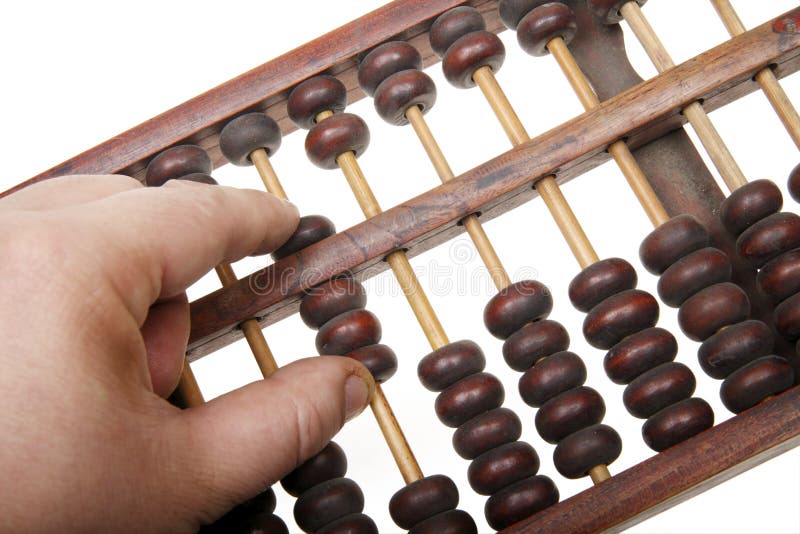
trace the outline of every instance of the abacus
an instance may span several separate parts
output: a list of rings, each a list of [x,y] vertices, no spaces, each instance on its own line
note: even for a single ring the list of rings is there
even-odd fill
[[[469,485],[486,498],[485,518],[493,529],[560,531],[619,529],[798,444],[798,289],[798,220],[773,183],[746,179],[706,113],[754,91],[765,91],[795,142],[800,142],[800,120],[777,80],[797,70],[796,10],[746,32],[726,0],[712,1],[733,38],[676,67],[640,9],[644,1],[539,2],[535,1],[398,1],[174,109],[31,180],[78,173],[124,173],[156,186],[172,178],[214,182],[208,175],[223,163],[255,167],[269,192],[285,198],[279,171],[271,168],[283,134],[305,127],[307,156],[320,168],[340,169],[368,220],[338,233],[324,216],[307,216],[290,242],[273,254],[274,263],[239,280],[227,264],[216,267],[224,288],[192,303],[192,335],[180,394],[187,405],[202,402],[188,363],[245,336],[265,377],[277,367],[261,329],[299,311],[304,323],[317,330],[318,351],[358,358],[381,383],[409,361],[382,344],[378,317],[365,309],[367,293],[359,282],[390,268],[394,272],[433,351],[415,361],[423,387],[437,392],[435,411],[444,424],[455,429],[453,446],[469,463]],[[530,201],[551,213],[580,267],[567,292],[574,307],[587,314],[582,331],[590,345],[604,352],[607,379],[626,386],[622,401],[631,415],[644,420],[643,439],[657,453],[624,472],[613,471],[623,443],[615,429],[602,423],[608,399],[586,385],[588,354],[569,353],[570,337],[578,339],[577,324],[561,324],[550,312],[564,291],[549,292],[546,280],[512,280],[482,224]],[[520,394],[533,409],[519,414],[503,406],[504,385],[484,367],[501,351],[464,340],[452,342],[407,259],[468,232],[498,292],[483,310],[487,329],[503,341],[502,359],[520,375]],[[658,293],[662,303],[678,308],[681,333],[658,327],[659,303],[650,293],[637,289],[637,273],[628,260],[600,257],[562,191],[561,185],[612,158],[616,162],[656,230],[642,241],[641,262],[660,277]],[[458,509],[458,489],[446,475],[424,475],[391,410],[396,401],[380,389],[372,407],[406,485],[388,505],[397,526],[417,532],[469,532],[481,511]],[[435,107],[437,87],[421,69],[441,58],[446,80],[459,88],[477,87],[514,147],[455,177],[424,116]],[[393,125],[410,124],[443,184],[383,212],[371,187],[376,181],[356,160],[370,143],[367,123],[344,107],[364,95],[373,100],[379,116]],[[500,72],[505,50],[495,31],[513,29],[522,49],[533,56],[553,55],[587,112],[544,134],[530,136],[505,94]],[[356,482],[345,478],[344,452],[334,443],[283,481],[284,489],[298,498],[294,514],[301,529],[318,532],[372,532],[376,527],[362,511],[363,496]],[[697,378],[685,363],[694,356],[677,349],[676,336],[702,342],[698,355],[703,372],[721,381],[721,400],[736,416],[716,426],[709,403],[693,395]],[[222,518],[219,528],[282,529],[269,492]],[[618,21],[632,27],[660,74],[642,82],[621,53],[597,55],[597,49],[622,50]],[[553,445],[555,471],[540,474],[538,452],[522,438],[521,421],[534,415],[540,438]],[[723,195],[680,128],[689,121],[729,190]],[[558,495],[559,477],[588,479],[585,490],[573,496]],[[789,190],[799,191],[795,173]]]

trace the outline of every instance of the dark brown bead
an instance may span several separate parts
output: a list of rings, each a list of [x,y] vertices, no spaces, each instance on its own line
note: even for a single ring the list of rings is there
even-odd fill
[[[358,83],[362,90],[369,96],[373,96],[378,86],[390,76],[404,70],[421,70],[423,67],[421,55],[414,46],[405,41],[391,41],[380,45],[373,49],[361,60],[358,70]]]
[[[293,254],[315,243],[333,235],[336,233],[334,224],[326,217],[319,215],[311,215],[301,217],[297,228],[290,238],[279,248],[270,255],[276,261]]]
[[[620,436],[614,429],[606,425],[600,424],[583,429],[568,436],[557,445],[553,454],[553,459],[555,466],[559,473],[568,478],[575,479],[586,476],[591,469],[599,465],[609,465],[615,461],[620,454],[622,445]]]
[[[574,432],[601,422],[605,414],[605,405],[601,396],[596,390],[585,386],[581,386],[562,393],[546,402],[537,412],[535,418],[535,424],[538,432],[545,441],[555,444]]]
[[[359,348],[377,344],[381,337],[381,326],[377,317],[372,313],[363,309],[356,309],[337,316],[326,323],[319,330],[315,340],[317,350],[322,355],[345,355]]]
[[[296,497],[311,488],[327,480],[343,477],[347,469],[347,461],[344,451],[334,442],[329,442],[327,446],[314,456],[296,468],[281,480],[281,484],[285,491],[291,495]]]
[[[396,355],[390,347],[382,344],[376,344],[359,348],[346,354],[347,357],[357,360],[369,370],[376,382],[381,383],[385,382],[395,374],[398,363]]]
[[[425,356],[418,365],[418,376],[423,386],[432,391],[442,391],[465,377],[481,372],[485,367],[486,362],[485,357],[479,346],[470,340],[461,340],[444,346]]]
[[[435,409],[438,417],[446,425],[453,428],[457,427],[476,416],[501,406],[504,399],[504,390],[500,381],[493,375],[481,372],[469,376],[448,387],[437,396],[435,403]]]
[[[693,397],[672,405],[649,417],[642,427],[642,433],[645,443],[652,449],[659,452],[688,439],[713,426],[714,416],[711,408],[705,400]]]
[[[160,186],[172,179],[176,179],[188,174],[196,173],[211,174],[213,166],[210,158],[204,149],[195,145],[179,145],[163,151],[150,161],[147,167],[145,182],[150,187]]]
[[[369,130],[365,122],[358,116],[347,113],[342,113],[333,116],[313,126],[307,135],[305,142],[306,153],[312,163],[323,169],[334,169],[338,167],[337,158],[345,152],[352,152],[358,157],[365,151],[369,144],[370,136]]]
[[[609,378],[617,384],[627,384],[646,371],[664,363],[673,361],[678,351],[677,341],[671,333],[661,328],[653,327],[641,331],[631,335],[610,349],[604,359],[604,367]]]
[[[288,534],[289,530],[283,520],[271,513],[257,513],[259,514],[250,515],[239,518],[236,522],[231,522],[225,521],[224,527],[221,524],[220,532],[234,532],[237,534],[261,534],[265,533],[274,534]]]
[[[547,44],[555,38],[562,38],[567,45],[575,35],[577,27],[574,11],[566,5],[560,2],[549,2],[532,10],[521,19],[516,27],[519,46],[527,53],[534,56],[543,56],[548,53]]]
[[[645,268],[651,273],[660,275],[670,266],[682,257],[707,246],[710,238],[704,226],[692,216],[684,214],[674,217],[651,232],[643,241],[639,249],[640,258]]]
[[[519,417],[512,411],[506,408],[498,408],[474,417],[457,428],[452,437],[453,447],[461,457],[471,460],[488,451],[503,444],[515,441],[520,438],[522,429]]]
[[[461,37],[472,32],[481,31],[486,29],[485,21],[481,15],[475,8],[468,6],[460,6],[449,10],[437,18],[431,26],[429,36],[431,47],[438,56],[442,57],[451,45]]]
[[[683,364],[675,362],[668,362],[646,372],[635,379],[626,387],[623,396],[624,405],[633,416],[644,419],[651,416],[666,407],[688,398],[695,392],[696,380],[691,370]]]
[[[738,323],[747,319],[750,312],[749,298],[739,286],[731,283],[720,283],[706,288],[686,300],[680,308],[678,314],[678,322],[683,332],[691,339],[695,341],[703,341],[717,332],[720,328]]]
[[[587,372],[584,363],[579,356],[567,351],[563,351],[554,354],[539,362],[520,377],[519,384],[519,389],[522,399],[530,406],[537,407],[541,406],[551,399],[564,392],[582,385],[586,381]]]
[[[458,504],[459,498],[458,489],[451,479],[442,475],[433,475],[414,481],[395,493],[390,500],[389,505],[390,514],[395,523],[402,529],[409,529],[429,518],[445,511],[455,509]]]
[[[330,111],[334,113],[341,113],[346,107],[346,89],[342,83],[333,76],[321,75],[308,79],[301,83],[292,90],[287,100],[287,111],[290,119],[299,127],[305,129],[311,129],[316,123],[316,116],[325,111]]]
[[[775,325],[779,333],[792,342],[800,337],[800,292],[785,300],[776,307],[774,313]]]
[[[327,524],[350,514],[360,513],[364,506],[364,496],[358,485],[352,480],[345,478],[335,478],[321,483],[313,487],[299,496],[294,507],[294,515],[297,525],[305,531],[316,531]]]
[[[442,60],[442,66],[445,77],[453,86],[460,88],[473,88],[476,84],[472,77],[473,73],[481,67],[489,67],[495,74],[501,67],[505,58],[505,49],[503,43],[496,34],[486,31],[478,31],[462,36],[449,47]]]
[[[188,181],[210,185],[218,185],[217,181],[213,177],[208,174],[202,173],[191,173],[177,178],[178,180],[183,181]]]
[[[498,3],[498,12],[501,19],[506,27],[511,30],[515,30],[521,19],[529,12],[535,8],[550,0],[500,0]]]
[[[344,533],[351,534],[379,534],[377,526],[371,518],[362,513],[353,513],[340,518],[316,530],[314,534],[340,534]]]
[[[750,182],[731,193],[722,203],[720,207],[720,218],[723,224],[732,235],[738,236],[748,228],[758,221],[768,216],[779,212],[783,203],[782,195],[778,187],[770,181],[762,179]]]
[[[622,20],[622,16],[620,10],[622,6],[632,0],[588,0],[588,4],[591,11],[596,17],[606,24],[614,24]],[[647,0],[635,0],[640,7],[645,4]]]
[[[503,289],[489,301],[484,310],[484,322],[487,328],[496,338],[505,339],[528,323],[544,319],[550,314],[553,304],[552,295],[546,286],[537,281],[525,280],[513,284]]]
[[[327,322],[339,315],[348,311],[365,308],[367,299],[365,289],[361,283],[350,277],[338,277],[308,290],[301,302],[299,312],[304,323],[311,328],[319,328]]]
[[[579,273],[571,282],[569,286],[569,297],[574,307],[583,312],[588,312],[595,306],[607,298],[613,295],[629,289],[635,289],[637,282],[637,275],[634,269],[627,261],[617,258],[611,258],[596,262]]]
[[[226,159],[235,165],[242,166],[252,165],[250,154],[257,149],[264,149],[270,157],[277,151],[281,144],[281,133],[278,124],[270,117],[264,113],[248,113],[232,120],[220,131],[219,142],[220,150]]]
[[[405,70],[392,75],[379,85],[374,95],[374,105],[379,116],[389,123],[395,125],[404,125],[408,123],[406,112],[410,107],[417,107],[423,114],[433,107],[436,100],[436,88],[432,79],[426,74],[419,70]]]
[[[270,514],[274,512],[276,507],[276,497],[273,488],[269,488],[263,492],[239,505],[230,512],[244,513],[249,514],[268,513]]]
[[[776,302],[780,302],[794,294],[800,292],[800,249],[796,249],[780,255],[763,266],[756,277],[760,288]]]
[[[660,277],[657,288],[658,293],[664,303],[673,307],[678,307],[687,299],[704,288],[715,284],[730,281],[732,273],[732,266],[726,254],[715,248],[707,247],[691,253],[680,259],[668,268]]]
[[[468,469],[468,480],[473,490],[482,495],[490,495],[524,478],[535,475],[539,467],[539,458],[534,449],[526,442],[515,441],[500,446],[481,455],[472,461]]]
[[[503,356],[507,364],[516,371],[524,371],[532,367],[540,359],[565,350],[569,347],[570,339],[567,331],[559,322],[548,320],[541,320],[526,325],[509,336],[503,344]]]
[[[730,326],[718,332],[704,341],[698,351],[698,359],[701,367],[706,374],[716,379],[723,379],[744,365],[753,360],[771,353],[774,345],[774,335],[767,325],[760,321],[754,320],[748,320]]]
[[[771,355],[755,360],[734,372],[723,381],[720,390],[720,398],[727,409],[736,414],[754,406],[770,396],[778,394],[792,387],[794,380],[794,372],[789,363],[782,357]]]
[[[782,253],[800,247],[800,216],[789,212],[781,212],[767,217],[757,222],[742,233],[737,240],[736,244],[739,255],[755,267],[759,268]]]
[[[477,534],[477,527],[471,516],[467,513],[461,510],[449,510],[425,520],[409,530],[409,534]]]
[[[485,516],[491,528],[499,530],[531,516],[544,509],[555,504],[559,501],[559,492],[551,479],[542,475],[537,475],[519,481],[501,490],[488,498],[485,507]]]
[[[596,348],[609,349],[630,335],[655,325],[659,316],[658,304],[652,295],[642,290],[632,289],[617,294],[605,300],[593,308],[586,316],[583,325],[583,333],[589,343]]]
[[[796,202],[800,202],[800,165],[796,165],[791,171],[788,179],[787,186],[789,192],[792,197]]]

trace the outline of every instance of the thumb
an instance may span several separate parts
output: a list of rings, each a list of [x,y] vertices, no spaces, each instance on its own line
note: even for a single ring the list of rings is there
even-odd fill
[[[221,514],[233,506],[261,492],[322,449],[347,421],[362,412],[371,399],[375,387],[370,371],[354,360],[342,357],[316,357],[297,361],[280,369],[268,378],[248,385],[181,414],[186,422],[180,431],[186,433],[177,443],[186,443],[183,453],[188,455],[189,487],[183,489],[193,494],[199,510]]]

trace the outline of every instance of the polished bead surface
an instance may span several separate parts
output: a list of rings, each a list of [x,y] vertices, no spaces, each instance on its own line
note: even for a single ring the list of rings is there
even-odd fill
[[[500,17],[507,29],[515,30],[520,21],[528,12],[542,4],[547,2],[547,0],[500,0],[498,3],[498,12]]]
[[[345,478],[334,478],[321,483],[311,488],[299,496],[294,507],[294,516],[298,526],[306,531],[315,531],[329,523],[350,514],[360,513],[364,506],[364,496],[358,485],[352,480]]]
[[[470,340],[461,340],[446,345],[425,356],[418,365],[418,376],[423,385],[431,391],[441,391],[466,377],[484,370],[486,362],[485,357],[479,346]]]
[[[738,236],[748,228],[761,219],[780,211],[783,203],[782,195],[778,187],[771,181],[762,179],[749,182],[731,193],[723,202],[720,207],[720,218],[723,224],[732,235]]]
[[[361,283],[350,277],[338,277],[308,290],[302,300],[299,311],[301,318],[306,325],[312,328],[319,328],[335,317],[348,311],[365,308],[367,299],[365,289]]]
[[[593,308],[586,316],[583,325],[583,333],[589,343],[596,348],[609,349],[628,336],[655,325],[659,316],[659,309],[656,301],[648,292],[634,289],[628,290],[608,298]]]
[[[310,129],[306,137],[305,144],[306,153],[312,163],[323,169],[334,169],[338,167],[337,158],[345,152],[351,152],[357,157],[361,155],[369,145],[370,135],[367,125],[360,117],[349,113],[341,113],[330,117],[315,125]]]
[[[542,475],[535,476],[526,478],[502,489],[488,498],[485,507],[485,515],[488,523],[494,529],[502,529],[530,516],[558,502],[559,498],[559,492],[551,479]]]
[[[519,390],[522,398],[529,406],[540,407],[552,398],[564,392],[582,385],[586,381],[587,372],[584,364],[580,357],[570,351],[563,351],[554,354],[537,363],[520,377],[519,384]]]
[[[649,272],[660,275],[670,266],[685,255],[708,246],[710,238],[704,226],[692,216],[684,214],[674,217],[651,232],[642,242],[639,249],[639,254],[643,265]]]
[[[626,387],[623,396],[624,405],[632,416],[644,419],[671,405],[688,398],[694,393],[696,385],[695,377],[689,368],[679,362],[668,362],[646,372],[635,379]]]
[[[567,478],[574,479],[586,476],[591,469],[599,465],[609,465],[618,458],[622,447],[621,438],[615,430],[607,425],[600,424],[583,429],[568,436],[558,443],[553,454],[553,461],[558,472]]]
[[[748,320],[730,326],[718,332],[704,341],[698,351],[698,358],[700,365],[704,372],[713,378],[723,379],[744,365],[757,358],[768,355],[772,352],[774,344],[774,335],[770,329],[765,323],[755,320]]]
[[[415,47],[405,41],[391,41],[380,45],[371,50],[360,62],[358,70],[358,83],[362,90],[369,96],[373,96],[378,86],[389,77],[401,71],[408,70],[422,70],[422,57]]]
[[[380,341],[382,330],[378,318],[372,313],[363,309],[355,309],[335,317],[323,325],[318,332],[315,341],[316,347],[320,355],[345,355],[359,348],[376,344]]]
[[[160,186],[172,179],[176,179],[186,175],[194,173],[211,174],[214,169],[210,158],[204,149],[195,145],[179,145],[163,151],[151,160],[147,167],[145,178],[146,186],[155,187]]]
[[[326,75],[321,75],[305,80],[292,90],[287,100],[287,111],[290,119],[299,127],[305,129],[311,129],[317,122],[316,117],[324,111],[330,111],[334,113],[340,113],[345,109],[347,96],[345,87],[337,78]]]
[[[538,432],[545,441],[555,444],[573,433],[590,426],[600,423],[605,415],[605,405],[601,396],[596,390],[585,386],[581,386],[562,393],[546,402],[537,412],[535,418],[535,424]]]
[[[788,212],[781,212],[769,216],[757,222],[742,233],[737,240],[736,245],[738,254],[756,268],[760,268],[780,254],[800,247],[800,215]]]
[[[469,376],[448,387],[437,396],[435,403],[435,409],[438,417],[446,425],[453,428],[457,427],[474,417],[488,411],[501,406],[504,399],[504,390],[500,381],[493,375],[481,372]]]
[[[759,271],[757,277],[757,281],[760,288],[776,302],[782,301],[794,294],[800,292],[800,248],[782,254],[765,264]]]
[[[800,202],[800,165],[796,165],[791,171],[787,182],[787,187],[789,192],[792,197],[796,202]]]
[[[352,534],[378,534],[379,532],[376,524],[370,517],[362,513],[353,513],[340,518],[316,530],[314,534],[339,534],[343,533]]]
[[[569,297],[574,307],[583,312],[588,312],[595,306],[607,298],[623,291],[635,288],[638,280],[635,270],[627,261],[617,258],[611,258],[596,262],[583,270],[572,280],[569,286]]]
[[[264,113],[248,113],[232,120],[220,131],[219,143],[220,149],[224,157],[233,164],[239,166],[245,166],[252,165],[250,154],[257,149],[264,149],[268,156],[272,156],[279,148],[281,144],[281,133],[278,124],[270,117]]]
[[[632,0],[588,0],[588,4],[592,13],[600,20],[607,24],[614,24],[620,22],[623,18],[620,10],[622,6]],[[645,4],[647,0],[635,0],[638,5],[641,6]]]
[[[410,107],[415,107],[424,114],[433,107],[436,100],[436,88],[432,79],[422,71],[416,70],[405,70],[392,75],[379,85],[374,95],[374,106],[379,116],[389,123],[398,126],[408,124],[406,112]]]
[[[442,57],[452,44],[461,37],[467,34],[478,31],[486,30],[485,21],[479,12],[474,8],[470,6],[460,6],[447,11],[437,18],[431,26],[429,36],[431,47],[438,56]]]
[[[790,341],[800,338],[800,292],[783,301],[775,308],[774,315],[775,325],[779,333]]]
[[[504,359],[511,368],[517,371],[525,371],[533,366],[540,359],[565,350],[569,347],[570,341],[569,335],[564,326],[555,321],[544,319],[524,326],[512,334],[505,340],[502,350]]]
[[[344,452],[339,445],[334,442],[329,442],[327,446],[314,456],[296,468],[281,480],[281,484],[285,491],[291,495],[296,497],[311,488],[327,480],[343,477],[347,469],[347,460]]]
[[[534,56],[543,56],[549,53],[547,46],[553,39],[561,38],[567,45],[573,39],[577,30],[575,15],[571,8],[562,2],[549,2],[533,9],[524,16],[519,22],[516,29],[518,42],[521,48],[527,53]]]
[[[368,369],[377,383],[382,383],[386,381],[394,375],[397,369],[398,362],[396,354],[389,346],[381,344],[375,344],[358,348],[344,355],[358,361]]]
[[[553,302],[550,290],[542,283],[532,280],[524,280],[513,284],[503,289],[489,301],[484,310],[484,323],[492,335],[501,339],[505,339],[528,323],[547,318],[552,309]]]
[[[389,503],[389,509],[391,517],[400,528],[409,529],[433,516],[456,508],[459,500],[458,490],[454,482],[448,477],[441,475],[433,475],[415,481],[405,486],[394,494]]]
[[[759,403],[770,396],[778,394],[792,387],[794,380],[794,372],[789,363],[782,357],[770,355],[758,359],[749,363],[731,374],[724,380],[720,389],[720,397],[724,405],[732,412],[737,414]]]
[[[476,416],[459,426],[454,433],[452,440],[454,448],[459,455],[466,459],[473,459],[482,454],[503,444],[515,441],[521,436],[522,427],[520,419],[513,411],[501,407]]]
[[[271,255],[274,260],[278,260],[298,252],[303,249],[336,233],[334,224],[326,217],[319,215],[311,215],[301,217],[297,228],[290,238],[281,247],[274,251]]]
[[[715,284],[730,281],[732,273],[732,266],[726,254],[718,249],[707,247],[691,253],[678,260],[665,271],[660,277],[657,288],[658,293],[664,303],[673,307],[678,307],[687,299],[704,288]]]
[[[683,332],[691,339],[695,341],[702,341],[708,338],[724,327],[738,323],[747,319],[750,312],[750,306],[749,299],[742,289],[733,283],[721,283],[708,287],[686,300],[680,308],[678,314],[678,322]]]
[[[671,405],[655,414],[645,421],[642,430],[643,439],[651,449],[660,452],[697,434],[713,426],[714,416],[711,408],[706,401],[693,397],[672,405]]]
[[[477,527],[471,516],[467,513],[461,510],[449,510],[425,520],[409,530],[409,534],[477,534]]]
[[[481,455],[471,462],[467,474],[470,485],[477,493],[484,495],[490,495],[515,482],[527,477],[535,475],[539,467],[539,459],[534,449],[526,442],[515,441],[500,446]]]
[[[463,36],[453,43],[447,50],[442,59],[442,66],[445,77],[453,86],[460,88],[468,88],[473,87],[477,84],[473,79],[473,73],[480,68],[488,66],[494,73],[498,72],[505,60],[505,48],[501,40],[496,34],[486,31],[477,31]]]
[[[218,185],[218,183],[213,177],[208,174],[202,173],[193,173],[185,175],[178,178],[178,180],[183,181],[187,181],[209,185]]]
[[[668,331],[657,327],[652,327],[633,334],[611,348],[604,358],[604,367],[609,378],[617,384],[627,384],[646,371],[664,363],[673,361],[678,351],[677,339]]]

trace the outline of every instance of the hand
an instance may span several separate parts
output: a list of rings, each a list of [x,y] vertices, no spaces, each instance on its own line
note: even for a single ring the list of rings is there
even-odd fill
[[[0,407],[0,518],[9,531],[191,531],[223,514],[234,505],[257,494],[321,449],[349,418],[363,411],[374,387],[368,371],[353,360],[335,357],[313,358],[291,363],[270,377],[183,412],[163,400],[177,384],[188,338],[189,320],[185,289],[219,262],[235,260],[255,250],[272,251],[288,238],[299,222],[296,208],[265,193],[173,181],[158,189],[143,188],[137,181],[120,176],[58,178],[33,186],[0,200],[0,296]]]

